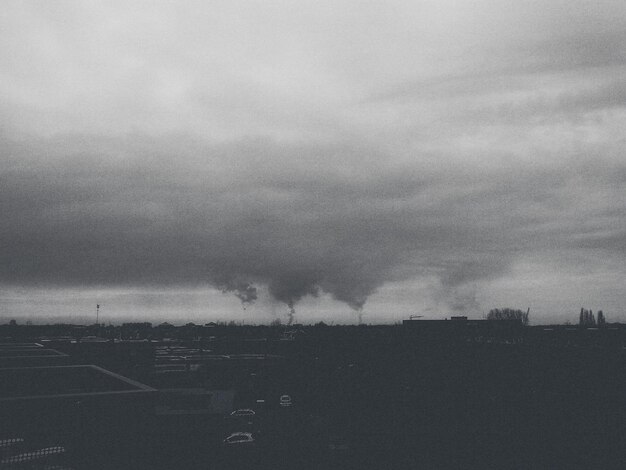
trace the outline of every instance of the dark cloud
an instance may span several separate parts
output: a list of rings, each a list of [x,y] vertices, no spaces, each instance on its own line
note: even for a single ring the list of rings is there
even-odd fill
[[[441,296],[454,310],[477,307],[474,283],[498,278],[507,273],[515,260],[551,246],[557,251],[601,245],[613,255],[624,256],[614,235],[587,235],[583,223],[587,217],[605,217],[599,228],[618,220],[622,205],[612,198],[623,192],[623,166],[613,163],[593,168],[579,194],[569,194],[579,177],[580,166],[537,170],[491,169],[489,173],[451,169],[444,172],[412,167],[404,171],[385,163],[379,153],[364,154],[359,145],[295,146],[259,140],[212,146],[179,138],[125,140],[126,146],[114,140],[99,143],[97,152],[82,145],[88,136],[25,143],[5,139],[0,189],[0,210],[4,221],[0,237],[0,279],[4,284],[76,286],[165,286],[210,284],[225,292],[233,292],[244,304],[257,300],[256,284],[267,286],[272,297],[292,308],[302,297],[325,292],[356,309],[362,308],[368,297],[386,282],[436,275],[441,281]],[[579,211],[587,195],[595,201],[587,216]],[[355,160],[362,163],[354,173],[340,171]],[[606,186],[608,172],[614,175],[613,185]],[[582,237],[576,248],[571,245],[575,236]]]

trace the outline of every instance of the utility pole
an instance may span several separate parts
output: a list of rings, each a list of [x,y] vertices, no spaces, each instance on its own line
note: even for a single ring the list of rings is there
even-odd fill
[[[100,306],[98,303],[96,306],[96,324],[98,324],[99,318],[99,310]]]

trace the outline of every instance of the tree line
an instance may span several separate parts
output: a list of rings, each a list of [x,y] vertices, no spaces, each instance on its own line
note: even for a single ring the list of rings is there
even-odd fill
[[[607,323],[602,310],[597,311],[597,320],[594,316],[593,311],[585,309],[586,308],[581,308],[579,319],[579,326],[597,326],[602,327]]]
[[[525,312],[521,310],[517,309],[509,308],[496,308],[490,310],[486,317],[487,320],[515,320],[520,321],[524,326],[528,325],[529,321],[529,309]]]

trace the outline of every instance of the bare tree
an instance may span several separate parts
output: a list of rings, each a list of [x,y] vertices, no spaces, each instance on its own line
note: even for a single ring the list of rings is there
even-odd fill
[[[529,319],[529,308],[527,312],[523,312],[522,310],[509,308],[503,308],[501,309],[497,308],[490,310],[486,317],[487,320],[516,320],[520,321],[524,325],[528,325]]]

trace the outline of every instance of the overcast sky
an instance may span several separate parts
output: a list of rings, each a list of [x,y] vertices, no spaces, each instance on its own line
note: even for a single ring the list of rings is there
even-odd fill
[[[94,321],[97,302],[104,321],[135,319],[172,322],[222,320],[261,322],[286,317],[294,307],[296,321],[391,322],[416,314],[435,319],[463,313],[477,319],[493,307],[530,308],[532,323],[577,321],[579,308],[602,309],[609,322],[626,318],[626,1],[610,0],[310,2],[300,1],[4,1],[0,18],[0,319]]]

